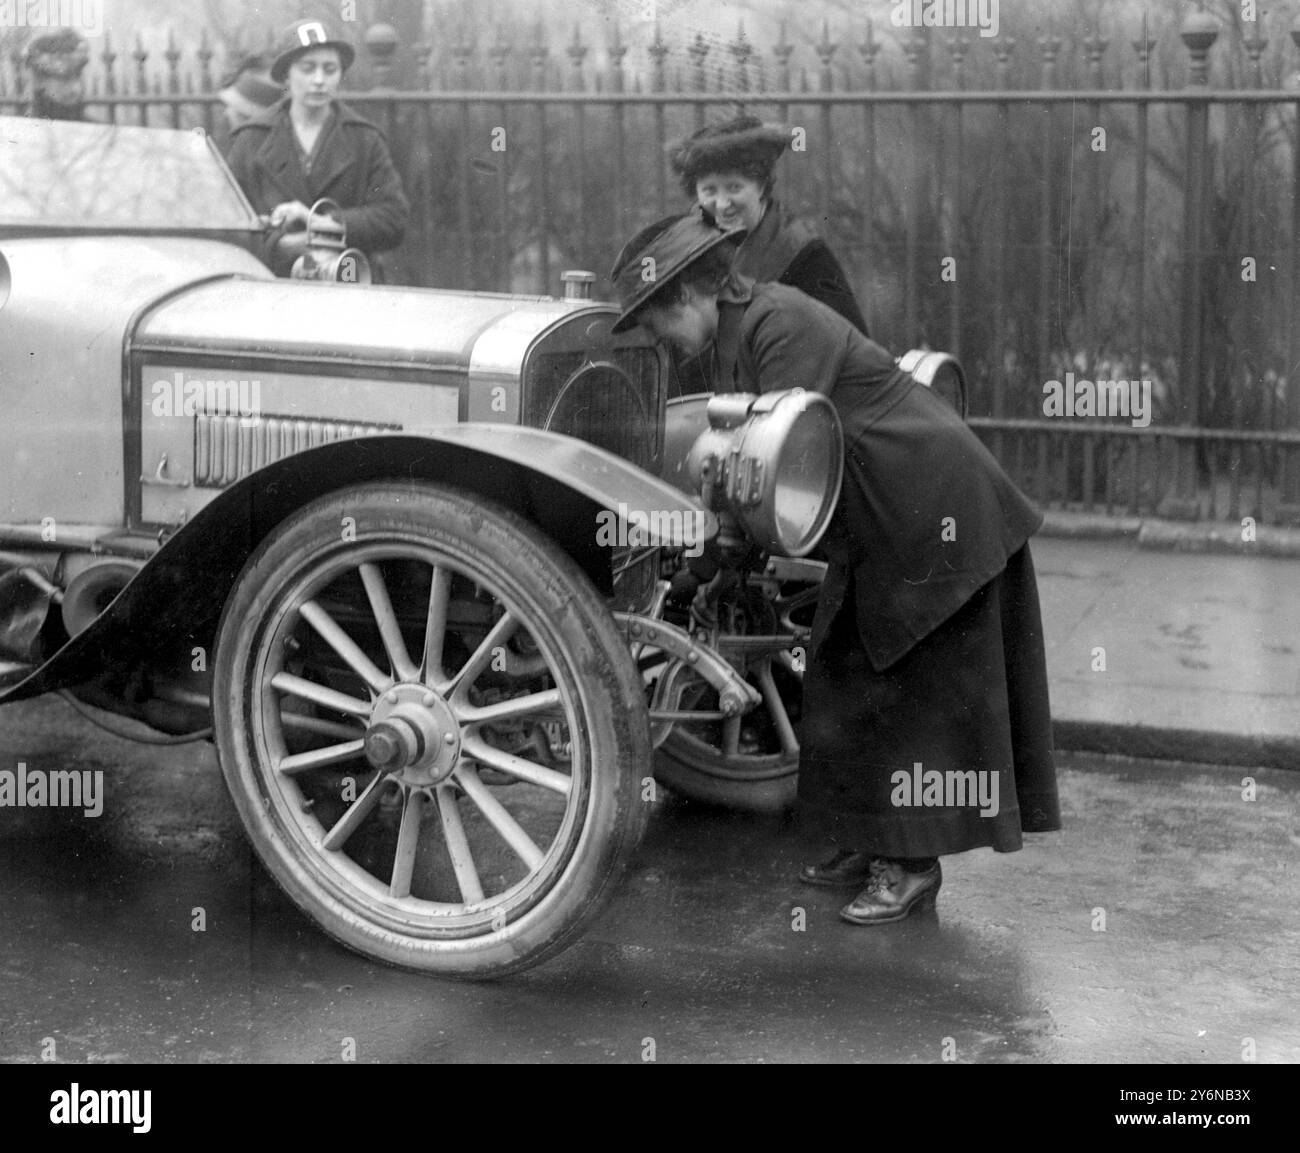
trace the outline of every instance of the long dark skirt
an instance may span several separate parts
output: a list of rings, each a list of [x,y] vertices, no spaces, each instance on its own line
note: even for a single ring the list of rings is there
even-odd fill
[[[852,590],[805,674],[802,746],[798,795],[803,816],[818,830],[842,845],[891,857],[931,857],[985,847],[1008,853],[1022,848],[1022,832],[1060,829],[1041,612],[1028,544],[1011,557],[1004,571],[976,592],[966,604],[886,671],[872,669],[859,639]]]

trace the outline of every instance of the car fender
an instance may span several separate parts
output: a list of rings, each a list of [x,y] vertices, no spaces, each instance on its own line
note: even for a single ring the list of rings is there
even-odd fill
[[[97,619],[28,676],[0,695],[1,704],[84,683],[107,670],[132,666],[148,654],[185,646],[209,650],[223,606],[247,559],[270,532],[294,511],[327,493],[351,485],[392,479],[449,483],[498,502],[535,523],[573,557],[605,596],[612,592],[611,545],[689,546],[717,534],[716,517],[675,489],[611,453],[569,436],[524,427],[465,423],[420,436],[378,435],[341,441],[297,453],[266,466],[224,490],[171,536]]]

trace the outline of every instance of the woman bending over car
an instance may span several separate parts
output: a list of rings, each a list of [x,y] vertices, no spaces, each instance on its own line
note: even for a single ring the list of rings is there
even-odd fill
[[[860,889],[840,916],[860,926],[894,922],[935,899],[942,881],[939,857],[984,846],[1005,853],[1022,848],[1022,832],[1060,828],[1042,626],[1028,539],[1043,519],[950,406],[897,367],[891,355],[837,311],[784,284],[751,282],[732,273],[733,243],[740,238],[699,210],[645,228],[624,247],[611,275],[622,304],[614,332],[638,325],[687,356],[717,345],[717,392],[761,393],[798,387],[828,395],[843,425],[845,456],[841,496],[821,546],[830,563],[815,612],[804,683],[798,794],[801,807],[839,851],[800,873],[804,883]]]

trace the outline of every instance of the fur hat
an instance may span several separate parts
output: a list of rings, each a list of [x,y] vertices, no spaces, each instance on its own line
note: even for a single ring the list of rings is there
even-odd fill
[[[761,172],[764,180],[770,179],[775,163],[791,142],[790,131],[781,125],[764,123],[754,116],[745,114],[723,122],[708,125],[668,147],[669,160],[687,195],[694,198],[697,179],[710,173],[737,171]]]

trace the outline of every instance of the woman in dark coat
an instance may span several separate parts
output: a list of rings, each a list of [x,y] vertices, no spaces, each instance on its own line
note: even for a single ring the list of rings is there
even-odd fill
[[[234,129],[228,163],[255,210],[268,217],[274,231],[268,241],[267,263],[278,276],[287,276],[305,247],[309,206],[324,196],[338,202],[349,243],[371,256],[395,247],[403,236],[410,209],[381,129],[335,98],[341,78],[355,55],[347,41],[328,35],[320,21],[300,21],[287,31],[282,49],[270,68],[274,83],[288,83],[289,95],[266,112]]]
[[[800,806],[845,849],[801,875],[810,884],[861,886],[861,892],[840,914],[855,924],[879,924],[900,919],[936,895],[942,880],[938,857],[983,846],[1008,853],[1022,847],[1021,833],[1060,828],[1042,629],[1028,540],[1043,519],[949,406],[896,367],[889,353],[828,307],[784,285],[752,283],[731,275],[726,233],[699,212],[650,226],[625,247],[613,272],[624,307],[615,331],[638,324],[686,354],[717,342],[720,391],[762,392],[799,387],[829,395],[843,424],[846,456],[841,498],[822,546],[831,563],[817,605],[805,676],[799,787]],[[658,277],[647,285],[639,274],[649,256]]]
[[[832,308],[867,336],[866,323],[843,268],[815,227],[787,210],[773,197],[775,164],[792,140],[790,130],[765,123],[749,114],[708,126],[672,146],[670,161],[687,196],[714,217],[724,229],[743,229],[746,235],[737,253],[734,268],[737,274],[760,282],[775,281],[795,287]]]

